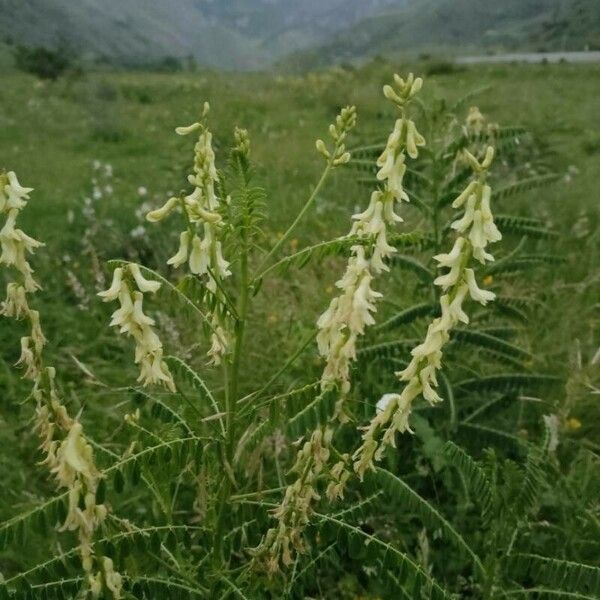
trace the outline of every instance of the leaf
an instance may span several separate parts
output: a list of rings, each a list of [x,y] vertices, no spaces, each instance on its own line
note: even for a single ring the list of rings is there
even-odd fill
[[[548,174],[527,178],[497,189],[493,191],[493,200],[499,200],[504,199],[530,190],[548,185],[556,181],[561,177],[557,174],[553,173],[552,174]]]
[[[185,593],[187,597],[199,597],[206,598],[208,590],[200,586],[193,587],[186,581],[174,578],[167,578],[152,576],[137,575],[130,578],[132,585],[139,594],[143,592],[144,596],[136,596],[147,598],[180,598],[182,593]]]
[[[463,449],[449,440],[444,447],[443,452],[450,464],[460,471],[470,487],[473,496],[480,505],[482,509],[482,514],[485,520],[491,511],[493,498],[492,495],[492,487],[484,471],[470,455],[466,453]]]
[[[487,267],[486,272],[491,274],[504,273],[512,273],[531,270],[541,265],[558,265],[567,262],[565,258],[561,256],[545,254],[532,254],[518,256],[505,261],[503,260],[496,263],[492,263]]]
[[[518,392],[524,389],[535,389],[557,384],[561,381],[560,377],[542,374],[512,373],[504,373],[500,374],[478,377],[462,381],[455,384],[455,388],[462,391],[475,392],[487,392],[494,391],[506,393],[507,392]]]
[[[381,554],[384,567],[395,568],[400,580],[410,578],[412,582],[418,581],[425,586],[430,599],[451,599],[450,593],[445,590],[415,562],[411,558],[383,540],[356,527],[332,516],[319,513],[315,513],[315,517],[323,521],[329,522],[354,540],[362,538],[372,561],[372,552],[378,550]]]
[[[373,329],[376,331],[389,331],[401,325],[410,323],[422,317],[435,314],[439,309],[439,304],[427,302],[414,305],[401,311],[384,322],[375,326]]]
[[[221,579],[234,593],[237,597],[242,599],[243,600],[250,600],[231,580],[224,575],[221,575]]]
[[[321,260],[328,256],[336,256],[346,254],[354,244],[364,241],[360,236],[347,236],[322,242],[305,248],[291,255],[284,257],[264,270],[256,276],[256,280],[261,279],[266,275],[273,271],[279,274],[285,274],[291,267],[302,268],[310,262],[314,260]]]
[[[272,418],[263,418],[258,423],[248,427],[241,437],[235,452],[234,458],[234,462],[238,462],[244,452],[250,452],[275,428],[279,425],[281,420],[285,418],[289,412],[288,402],[302,402],[305,404],[310,399],[319,394],[318,388],[321,382],[314,382],[314,383],[294,389],[282,394],[269,398],[259,405],[254,407],[255,411],[268,406]]]
[[[162,400],[150,394],[145,390],[141,388],[134,388],[130,387],[128,390],[137,396],[142,397],[153,403],[153,407],[151,411],[152,416],[159,419],[164,420],[164,415],[168,415],[174,421],[178,422],[185,430],[189,435],[194,435],[194,433],[184,418],[172,408],[169,406]]]
[[[177,372],[186,377],[192,384],[195,389],[200,392],[200,400],[208,401],[212,407],[215,415],[220,415],[222,412],[220,407],[212,393],[204,381],[193,368],[180,358],[173,356],[167,356],[165,359],[168,364]],[[222,433],[225,433],[223,421],[222,417],[219,417],[218,419]]]
[[[279,274],[283,274],[293,267],[301,269],[309,263],[315,261],[319,261],[329,256],[334,256],[345,255],[350,251],[351,247],[357,244],[364,245],[375,243],[375,238],[353,235],[338,238],[322,242],[305,248],[289,256],[283,258],[267,268],[255,277],[255,280],[263,279],[264,276],[273,271]],[[394,247],[404,247],[417,246],[421,243],[422,236],[419,232],[391,235],[387,242]]]
[[[545,456],[546,446],[544,443],[542,446],[534,445],[531,446],[527,455],[524,471],[524,475],[519,492],[514,503],[514,510],[523,516],[531,512],[538,502],[540,491],[545,481],[545,474],[543,468],[543,464]]]
[[[406,340],[396,340],[377,344],[359,349],[357,355],[362,359],[376,359],[387,358],[407,353],[415,346],[420,343],[419,340],[411,339]]]
[[[450,107],[449,112],[455,114],[465,109],[466,106],[472,103],[473,99],[489,91],[493,87],[489,85],[485,85],[470,91],[465,94],[460,98]]]
[[[35,519],[39,524],[39,517],[42,512],[45,516],[45,522],[52,525],[58,521],[64,521],[65,502],[68,496],[68,492],[64,492],[48,500],[38,506],[16,516],[11,518],[0,525],[0,550],[6,547],[9,542],[13,539],[20,528],[30,527]]]
[[[496,336],[480,331],[462,328],[464,329],[455,329],[452,334],[453,340],[458,343],[465,343],[477,346],[484,349],[501,358],[506,357],[515,359],[517,364],[532,360],[532,355],[527,351]]]
[[[510,554],[504,561],[505,568],[517,579],[532,581],[537,585],[545,585],[571,592],[580,592],[584,594],[590,594],[590,597],[600,597],[600,568],[586,564],[532,554],[524,553]]]
[[[390,262],[392,265],[404,269],[409,270],[416,274],[419,279],[428,284],[432,283],[435,275],[417,259],[410,256],[400,254],[396,254],[391,257]]]
[[[421,496],[399,477],[384,469],[377,468],[375,472],[368,475],[367,485],[370,477],[373,485],[384,489],[390,498],[402,505],[406,511],[411,511],[416,513],[426,527],[433,529],[439,529],[445,539],[452,543],[470,557],[480,575],[485,578],[485,571],[480,559],[467,543],[461,535],[439,511],[429,502]]]
[[[307,432],[325,424],[333,414],[336,401],[336,390],[326,390],[321,392],[314,400],[295,415],[289,419],[287,426],[288,434],[293,437],[299,437],[303,435]]]
[[[537,219],[523,217],[519,216],[498,214],[494,216],[494,221],[496,225],[503,234],[509,233],[521,235],[525,235],[532,238],[556,238],[558,234],[544,225],[543,222]]]
[[[513,297],[497,295],[495,300],[491,304],[492,309],[500,313],[509,318],[512,318],[522,322],[527,322],[529,319],[532,305],[538,301],[533,299]]]

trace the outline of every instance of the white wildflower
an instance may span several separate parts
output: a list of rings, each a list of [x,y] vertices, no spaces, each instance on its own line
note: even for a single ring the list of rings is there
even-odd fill
[[[172,376],[163,357],[163,348],[159,337],[153,329],[155,322],[143,312],[143,293],[155,293],[161,286],[160,282],[146,279],[142,274],[138,264],[130,263],[125,268],[119,267],[114,271],[112,283],[109,289],[98,294],[105,302],[119,299],[120,307],[112,314],[110,325],[118,327],[120,332],[132,336],[136,344],[135,353],[135,363],[139,365],[140,371],[138,379],[144,385],[161,384],[174,392],[175,386]],[[131,277],[139,290],[132,292],[126,280],[126,276]]]

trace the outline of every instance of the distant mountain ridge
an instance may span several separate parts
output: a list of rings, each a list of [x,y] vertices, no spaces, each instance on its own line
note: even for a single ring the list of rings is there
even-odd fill
[[[517,50],[542,51],[600,49],[600,0],[411,0],[401,7],[391,8],[379,14],[370,16],[339,32],[325,44],[293,55],[286,62],[301,67],[313,67],[377,55],[432,52],[445,57],[449,52],[460,53]]]
[[[451,49],[461,53],[476,50],[571,49],[600,48],[600,0],[0,0],[0,41],[8,39],[18,44],[54,47],[64,43],[85,57],[129,64],[156,62],[166,57],[193,57],[202,65],[210,68],[246,70],[269,67],[274,63],[310,67],[363,58],[377,54],[391,54],[408,51],[419,52]]]
[[[403,5],[407,0],[0,0],[0,37],[21,44],[54,47],[64,42],[83,55],[128,63],[140,63],[158,60],[166,56],[183,57],[192,56],[205,66],[229,69],[250,69],[264,67],[293,51],[324,43],[330,35],[386,7]]]

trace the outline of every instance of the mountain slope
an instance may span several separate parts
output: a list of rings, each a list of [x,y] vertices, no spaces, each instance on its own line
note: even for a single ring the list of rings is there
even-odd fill
[[[194,56],[204,65],[229,69],[249,69],[263,66],[292,51],[323,43],[331,34],[387,7],[403,5],[407,0],[0,0],[0,39],[9,37],[18,44],[54,46],[64,42],[82,54],[130,63],[153,61],[165,56]]]
[[[215,23],[209,23],[202,13],[198,0],[179,0],[172,2],[158,0],[0,0],[0,34],[20,44],[54,46],[63,42],[85,54],[112,59],[116,58],[131,63],[155,60],[165,56],[195,56],[209,66],[228,68],[251,68],[257,66],[263,59],[257,45],[233,30]]]
[[[406,6],[386,11],[378,15],[366,18],[336,35],[330,42],[310,51],[293,55],[289,61],[299,66],[316,66],[381,54],[391,54],[400,52],[449,51],[462,53],[474,50],[534,50],[585,49],[586,45],[594,46],[600,30],[599,18],[600,4],[599,0],[411,0]]]

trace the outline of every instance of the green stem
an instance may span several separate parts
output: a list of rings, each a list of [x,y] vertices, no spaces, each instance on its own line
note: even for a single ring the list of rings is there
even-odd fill
[[[231,369],[226,386],[226,433],[223,460],[226,461],[225,467],[227,470],[232,463],[235,442],[236,416],[238,404],[238,386],[240,363],[242,354],[249,295],[248,258],[248,247],[245,229],[243,227],[241,254],[240,279],[240,291],[237,312],[238,316],[234,326],[235,341],[231,364]],[[214,556],[215,565],[224,562],[222,542],[225,519],[230,502],[232,487],[232,481],[226,474],[223,479],[222,490],[219,500],[219,504],[214,543]]]
[[[281,238],[277,242],[260,264],[258,268],[258,272],[261,273],[263,269],[268,262],[289,238],[306,213],[311,207],[324,184],[329,174],[333,167],[331,159],[329,160],[326,167],[313,191],[303,207],[293,222],[288,228]]]

